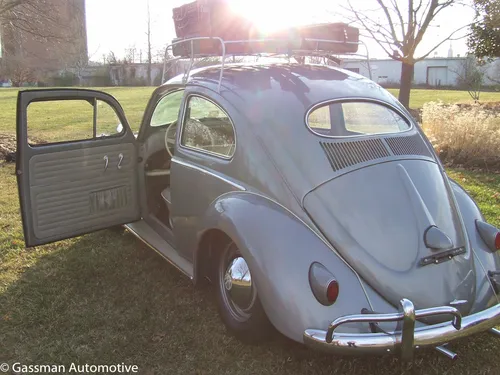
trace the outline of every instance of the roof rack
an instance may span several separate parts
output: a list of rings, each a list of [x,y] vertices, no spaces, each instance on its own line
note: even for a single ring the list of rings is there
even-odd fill
[[[165,52],[162,76],[162,83],[165,83],[165,78],[168,71],[167,64],[173,62],[189,58],[190,62],[189,66],[184,73],[182,80],[184,84],[188,80],[196,58],[217,57],[221,57],[221,67],[218,85],[218,92],[220,92],[224,71],[226,58],[233,56],[246,57],[286,58],[311,57],[322,57],[336,63],[340,66],[341,59],[337,56],[356,56],[366,58],[367,66],[370,80],[372,79],[369,52],[365,43],[361,41],[357,42],[351,42],[323,39],[304,38],[303,41],[311,43],[316,43],[316,48],[318,48],[319,43],[327,43],[343,45],[360,45],[365,48],[366,54],[352,53],[336,53],[333,51],[328,51],[316,49],[296,49],[291,48],[285,53],[250,53],[246,54],[242,53],[236,53],[230,54],[226,53],[228,45],[235,44],[275,43],[277,42],[286,43],[288,40],[280,39],[263,39],[241,40],[230,40],[226,41],[219,37],[193,37],[174,41],[166,47]],[[208,54],[195,53],[195,49],[194,42],[210,40],[219,42],[221,47],[220,53]],[[190,43],[190,51],[189,56],[182,56],[169,59],[169,50],[172,50],[175,45]]]

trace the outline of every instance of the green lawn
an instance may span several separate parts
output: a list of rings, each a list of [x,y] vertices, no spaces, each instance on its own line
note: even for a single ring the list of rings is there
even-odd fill
[[[438,90],[416,89],[411,89],[410,106],[413,109],[421,108],[426,102],[440,100],[446,103],[474,103],[470,96],[466,91],[448,90]],[[500,102],[500,92],[482,92],[480,98],[480,102]],[[399,92],[399,89],[388,89],[392,94],[397,97]]]
[[[109,87],[105,88],[96,88],[102,90],[116,97],[123,107],[128,120],[134,130],[138,130],[144,110],[154,88],[148,87],[129,88],[123,87]],[[412,89],[410,106],[413,108],[421,108],[425,102],[432,101],[441,100],[448,103],[459,102],[472,102],[467,92],[463,91],[443,90],[432,90]],[[17,89],[0,89],[0,133],[15,133],[15,111],[16,105]],[[47,130],[48,134],[43,134],[38,138],[42,138],[50,139],[51,137],[64,132],[64,123],[56,121],[57,117],[61,115],[61,104],[56,102],[52,102],[41,108],[39,112],[45,114],[43,128]],[[79,121],[77,117],[79,112],[76,105],[73,111],[64,109],[64,115],[70,120],[66,134],[70,132],[69,126]],[[482,94],[481,101],[500,101],[500,93],[492,92],[486,92]],[[90,121],[86,115],[80,114],[80,121]],[[391,89],[390,92],[397,96],[398,90]],[[37,115],[35,119],[38,117],[38,122],[43,121]]]
[[[245,345],[228,335],[217,315],[212,291],[206,287],[197,289],[173,267],[127,232],[108,230],[25,250],[20,219],[14,165],[0,162],[0,362],[34,364],[103,364],[122,363],[139,365],[140,374],[353,374],[399,375],[404,374],[498,374],[500,341],[487,333],[450,344],[450,348],[459,354],[459,360],[453,362],[431,349],[418,353],[414,363],[403,364],[391,356],[380,358],[341,358],[311,351],[278,335],[269,343],[258,346]],[[500,175],[451,169],[448,173],[471,193],[490,222],[500,227]],[[119,98],[136,130],[152,88],[110,88],[105,90]],[[14,133],[15,90],[0,91],[0,132]]]
[[[41,139],[50,140],[59,133],[69,134],[71,129],[75,129],[75,123],[83,125],[79,128],[77,125],[77,130],[83,130],[86,124],[92,121],[91,112],[85,110],[85,108],[81,103],[75,102],[66,105],[59,102],[50,102],[46,103],[36,103],[36,107],[30,119],[30,111],[28,111],[29,124],[33,124],[31,121],[37,122],[35,126],[39,128],[34,136]],[[131,126],[136,131],[139,129],[144,111],[154,89],[151,87],[136,87],[132,88],[120,87],[107,87],[105,88],[96,88],[96,90],[102,90],[114,96],[120,103],[124,109],[127,119]],[[18,89],[0,89],[0,133],[15,133],[15,112]],[[44,114],[43,119],[38,115]],[[115,128],[117,124],[113,124]]]
[[[186,278],[155,253],[126,232],[104,231],[31,249],[24,248],[13,164],[0,164],[0,362],[51,363],[68,364],[72,362],[96,364],[125,363],[138,365],[141,374],[336,374],[479,374],[497,374],[500,341],[485,333],[449,345],[461,356],[459,360],[451,361],[433,350],[420,352],[412,364],[402,364],[392,357],[376,358],[341,358],[314,352],[279,336],[267,344],[256,346],[244,345],[227,334],[217,315],[212,290],[205,288],[195,289]],[[450,174],[472,193],[491,222],[500,226],[500,176],[451,170]]]

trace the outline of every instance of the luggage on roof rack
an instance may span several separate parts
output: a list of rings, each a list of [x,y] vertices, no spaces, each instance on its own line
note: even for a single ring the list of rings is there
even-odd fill
[[[233,12],[227,0],[198,0],[173,9],[173,17],[177,38],[188,38],[200,36],[217,36],[226,39],[247,39],[249,30],[253,28],[252,23],[243,16]]]
[[[335,54],[357,53],[359,41],[359,30],[344,23],[329,23],[296,27],[265,34],[258,31],[250,21],[244,17],[233,12],[227,0],[198,0],[173,9],[173,16],[177,37],[173,42],[173,55],[177,57],[190,57],[193,48],[193,55],[201,56],[222,56],[222,48],[220,40],[193,40],[193,47],[191,47],[191,41],[184,43],[178,43],[185,39],[200,37],[217,37],[224,41],[226,54],[233,55],[247,55],[268,53],[289,54],[294,50],[327,52]]]
[[[194,56],[222,56],[222,45],[220,39],[224,42],[226,55],[284,54],[293,55],[295,51],[300,51],[304,54],[318,52],[334,54],[353,54],[358,51],[359,43],[359,29],[340,23],[311,25],[288,29],[265,35],[257,32],[248,32],[245,38],[238,39],[234,38],[228,39],[214,35],[202,35],[191,38],[177,38],[173,40],[172,52],[175,57],[191,57],[192,51]],[[216,37],[218,39],[196,39],[196,37]]]

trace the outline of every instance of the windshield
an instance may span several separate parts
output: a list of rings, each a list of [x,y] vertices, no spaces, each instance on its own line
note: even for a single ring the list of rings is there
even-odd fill
[[[393,133],[403,132],[411,128],[410,123],[398,113],[390,108],[380,104],[372,102],[360,101],[349,101],[345,102],[334,102],[325,104],[314,109],[310,112],[307,118],[307,124],[312,131],[321,136],[336,137],[354,136]]]

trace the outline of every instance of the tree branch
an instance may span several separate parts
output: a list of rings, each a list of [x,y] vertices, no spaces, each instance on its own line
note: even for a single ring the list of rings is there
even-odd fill
[[[359,14],[358,12],[354,10],[350,1],[351,0],[348,0],[348,4],[354,15],[357,20],[370,35],[371,38],[378,43],[381,48],[387,53],[387,55],[392,57],[392,53],[386,48],[385,43],[379,40],[376,36],[372,29]],[[378,33],[382,36],[383,34]],[[370,20],[372,23],[374,22]]]
[[[420,57],[415,59],[415,61],[419,61],[424,59],[427,57],[434,51],[447,41],[449,41],[461,39],[466,36],[462,36],[457,38],[453,38],[453,34],[454,35],[460,31],[471,26],[471,24],[468,24],[457,29],[451,33],[434,47],[427,53],[424,55]]]
[[[384,3],[383,0],[376,0],[381,7],[386,16],[387,20],[388,21],[392,37],[394,41],[394,44],[399,48],[401,48],[401,43],[398,39],[396,34],[394,25],[389,11],[387,7]]]
[[[434,17],[435,16],[434,12],[439,3],[438,4],[438,0],[431,0],[430,4],[429,5],[429,9],[425,17],[424,21],[420,27],[418,31],[413,44],[410,48],[410,52],[414,55],[416,48],[421,41],[424,35],[427,30],[430,23]]]
[[[397,15],[399,19],[401,30],[401,34],[403,38],[403,44],[405,44],[406,36],[406,34],[404,26],[404,22],[401,11],[400,10],[397,4],[397,1],[395,0],[391,0],[392,5],[395,10]],[[411,10],[411,5],[413,2],[413,0],[409,0],[410,4],[410,7],[409,7]],[[410,21],[409,24],[411,23]]]

